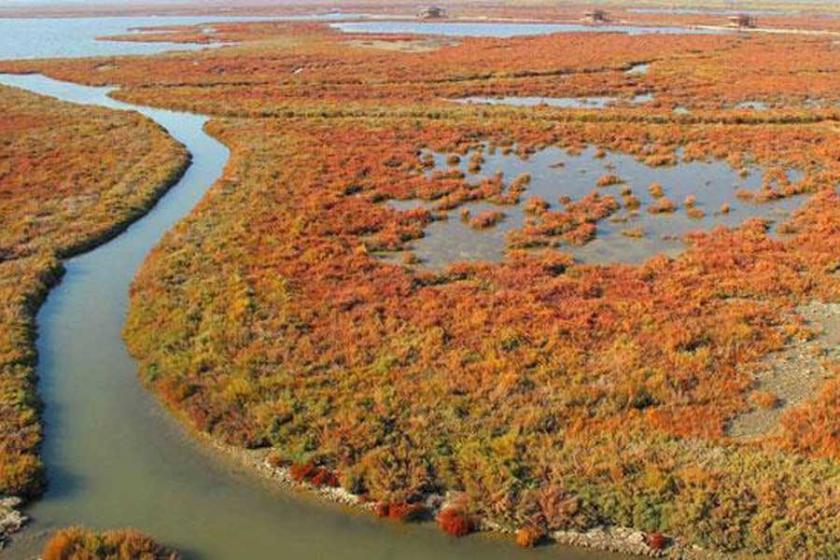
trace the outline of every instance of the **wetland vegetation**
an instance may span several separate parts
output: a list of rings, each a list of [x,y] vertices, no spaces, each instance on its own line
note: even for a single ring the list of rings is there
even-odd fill
[[[224,173],[193,212],[168,232],[147,258],[133,283],[124,336],[146,386],[192,428],[241,453],[259,453],[267,467],[290,481],[345,497],[382,517],[408,521],[434,518],[442,531],[455,537],[486,529],[510,533],[527,548],[545,540],[606,547],[603,531],[638,531],[642,541],[624,551],[651,554],[765,554],[774,557],[829,558],[840,555],[840,366],[833,332],[840,295],[840,97],[840,63],[832,36],[798,34],[575,33],[511,38],[459,36],[457,41],[424,38],[423,49],[371,47],[371,36],[312,22],[215,23],[213,40],[236,43],[220,49],[155,57],[1,62],[2,72],[34,72],[91,85],[119,85],[113,96],[134,103],[211,115],[206,130],[232,150]],[[142,34],[166,42],[206,41],[204,29],[195,26]],[[90,208],[82,209],[91,226],[56,230],[72,239],[116,227]],[[145,141],[165,149],[168,165],[155,166],[158,189],[185,158],[173,143]],[[650,13],[641,22],[695,23],[708,15]],[[495,103],[513,99],[624,99],[616,103]],[[68,239],[48,244],[48,262],[78,246]],[[102,540],[78,531],[64,535],[61,547]],[[381,32],[374,40],[403,46],[417,38]],[[40,432],[31,406],[34,438],[24,452],[32,461]],[[44,226],[27,212],[16,232]],[[115,168],[105,156],[83,178]],[[32,403],[31,360],[21,377]],[[816,23],[779,15],[779,25]],[[22,233],[6,252],[28,246]],[[9,130],[25,129],[26,119],[11,121]],[[452,103],[479,97],[491,104]]]
[[[42,552],[42,560],[177,560],[181,557],[175,552],[167,549],[156,543],[149,537],[133,530],[108,531],[100,533],[76,527],[57,531],[50,539]]]

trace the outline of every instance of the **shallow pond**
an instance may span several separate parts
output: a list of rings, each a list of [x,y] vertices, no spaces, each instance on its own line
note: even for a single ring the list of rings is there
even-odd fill
[[[439,268],[457,261],[498,261],[504,258],[507,233],[522,228],[531,217],[525,211],[526,200],[537,195],[550,204],[549,211],[562,211],[565,206],[558,200],[564,196],[576,201],[595,191],[602,197],[612,195],[622,207],[611,216],[597,221],[597,238],[582,246],[558,245],[559,249],[569,252],[581,261],[596,263],[628,262],[637,263],[659,253],[676,254],[686,249],[681,237],[692,231],[709,230],[717,226],[736,226],[751,218],[762,218],[772,221],[782,220],[804,201],[801,196],[758,203],[743,199],[744,191],[758,192],[763,183],[763,172],[752,167],[744,174],[721,161],[681,161],[677,165],[650,167],[629,155],[607,152],[602,158],[592,146],[576,156],[552,146],[523,159],[514,152],[505,154],[498,149],[492,154],[485,150],[482,170],[477,173],[468,171],[471,154],[462,157],[457,166],[447,165],[447,154],[432,154],[435,166],[426,171],[429,177],[436,172],[457,169],[464,173],[468,182],[475,185],[500,171],[506,184],[521,174],[528,173],[531,179],[517,205],[495,204],[484,201],[467,203],[447,212],[447,219],[434,221],[427,226],[424,237],[412,242],[411,249],[425,267]],[[476,230],[464,222],[459,215],[464,207],[474,216],[487,211],[504,212],[504,218],[493,227]],[[387,203],[399,211],[422,207],[435,209],[435,201],[393,200]],[[675,211],[654,214],[649,211],[663,196],[676,204]],[[624,188],[630,188],[641,206],[636,210],[628,209],[622,195]],[[616,175],[622,181],[606,187],[595,186],[604,175]],[[803,173],[790,169],[786,178],[792,182],[802,180]],[[649,192],[651,183],[661,184],[662,195]],[[384,258],[395,261],[398,255],[388,254]],[[687,203],[689,196],[696,200]]]
[[[36,557],[49,531],[78,523],[95,528],[135,527],[185,551],[188,559],[296,559],[401,560],[478,558],[496,560],[513,558],[587,560],[621,557],[561,547],[547,547],[532,551],[519,550],[512,542],[480,534],[456,541],[429,525],[401,525],[375,519],[265,483],[201,447],[139,384],[136,363],[127,353],[120,335],[127,310],[129,285],[142,261],[163,234],[192,209],[220,175],[228,157],[228,149],[203,131],[206,117],[124,104],[107,96],[110,89],[79,86],[34,75],[20,76],[0,75],[0,82],[69,101],[138,111],[161,124],[194,155],[192,164],[184,176],[148,214],[111,242],[66,262],[66,274],[38,313],[39,392],[44,404],[45,439],[42,450],[49,483],[46,494],[27,509],[34,522],[2,554],[4,559],[21,560]]]
[[[451,21],[433,22],[411,21],[366,21],[364,22],[345,22],[331,23],[332,27],[348,33],[373,33],[438,35],[468,37],[493,37],[506,38],[520,36],[578,32],[625,33],[630,35],[653,34],[716,34],[730,32],[726,30],[669,26],[655,27],[612,25],[589,25],[569,23],[524,23],[502,22],[459,22]]]
[[[627,99],[605,96],[579,97],[535,97],[523,96],[489,97],[475,96],[451,100],[458,103],[485,105],[501,105],[529,107],[547,106],[561,108],[596,109],[602,109],[615,105],[626,103],[633,105],[638,105],[650,102],[655,98],[650,94],[641,94]]]

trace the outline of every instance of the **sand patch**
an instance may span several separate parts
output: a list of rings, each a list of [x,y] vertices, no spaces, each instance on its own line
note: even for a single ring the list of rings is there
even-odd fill
[[[810,327],[817,331],[819,335],[804,343],[792,345],[783,350],[768,357],[756,376],[754,390],[750,396],[755,405],[752,410],[735,418],[729,426],[729,434],[736,438],[752,438],[767,434],[777,427],[784,411],[813,397],[830,374],[826,366],[827,362],[840,359],[840,304],[828,304],[813,302],[799,307],[798,311]],[[775,403],[769,402],[771,397],[775,397]]]

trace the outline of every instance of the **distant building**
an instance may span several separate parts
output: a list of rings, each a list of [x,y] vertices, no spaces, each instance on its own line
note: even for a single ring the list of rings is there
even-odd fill
[[[418,12],[418,18],[423,19],[438,19],[445,18],[447,14],[445,9],[435,6],[430,6],[422,9]]]
[[[599,9],[595,9],[585,13],[583,20],[586,22],[596,24],[609,22],[609,18],[607,14],[604,10]]]
[[[752,15],[742,13],[730,17],[729,22],[730,26],[745,29],[756,28],[756,20]]]

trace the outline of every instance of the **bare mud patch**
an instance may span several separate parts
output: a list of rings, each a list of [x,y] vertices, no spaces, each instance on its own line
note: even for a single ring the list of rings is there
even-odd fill
[[[444,47],[457,45],[460,42],[452,40],[430,38],[432,39],[404,40],[352,40],[347,42],[353,46],[372,49],[410,53],[420,53],[433,52]]]
[[[792,344],[783,350],[768,357],[756,375],[753,390],[749,397],[753,405],[752,410],[735,418],[729,426],[729,436],[741,439],[755,438],[771,432],[779,425],[779,421],[785,410],[806,401],[817,393],[819,388],[831,375],[827,365],[830,361],[840,359],[840,304],[812,302],[798,308],[797,312],[804,318],[808,327],[817,331],[815,337],[803,343]]]

